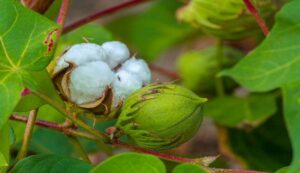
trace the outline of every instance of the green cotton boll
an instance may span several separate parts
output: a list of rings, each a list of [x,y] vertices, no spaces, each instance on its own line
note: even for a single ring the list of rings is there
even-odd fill
[[[116,135],[120,131],[125,134],[137,145],[144,148],[158,150],[164,150],[176,147],[189,140],[196,133],[200,126],[202,121],[202,104],[208,99],[201,98],[188,89],[177,85],[169,84],[151,84],[135,92],[126,99],[121,114],[118,119],[116,124],[117,130]]]
[[[177,16],[179,20],[189,23],[194,26],[201,29],[205,32],[211,35],[221,38],[230,40],[233,39],[240,39],[251,35],[259,32],[259,27],[257,24],[255,19],[247,9],[243,1],[241,0],[190,0],[190,2],[185,6],[178,10]],[[267,18],[271,16],[275,11],[275,7],[271,0],[252,0],[253,3],[263,18]]]
[[[217,57],[216,54],[217,51],[216,48],[207,48],[202,50],[198,50],[185,53],[180,56],[177,62],[177,68],[180,75],[182,79],[182,84],[189,89],[193,90],[195,92],[210,92],[215,91],[215,81],[216,76],[220,70],[219,60],[220,58],[222,62],[222,68],[228,68],[232,66],[236,63],[243,57],[243,53],[234,48],[228,47],[224,47],[223,52],[223,57]],[[233,85],[231,81],[225,81],[226,86],[230,87]]]

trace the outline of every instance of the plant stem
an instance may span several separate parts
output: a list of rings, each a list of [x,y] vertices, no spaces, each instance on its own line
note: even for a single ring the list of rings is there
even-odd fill
[[[180,76],[175,72],[173,72],[161,67],[159,67],[153,64],[149,64],[150,69],[166,76],[172,79],[176,80],[180,79]]]
[[[81,158],[89,163],[91,163],[91,162],[86,152],[83,147],[80,143],[76,137],[68,135],[68,137],[70,141],[74,147],[75,151],[81,156]]]
[[[186,158],[170,155],[156,151],[149,150],[136,146],[130,144],[124,143],[118,140],[114,140],[109,142],[115,146],[120,146],[126,148],[131,149],[135,151],[148,154],[153,155],[166,160],[169,160],[177,162],[188,163],[197,164],[201,164],[201,159],[196,159]],[[57,123],[40,120],[36,120],[35,124],[39,126],[51,129],[62,132],[66,131],[61,129],[61,125]],[[266,173],[268,172],[264,172],[245,170],[223,169],[216,168],[207,168],[212,170],[217,173]],[[75,131],[75,133],[64,133],[68,135],[73,135],[79,137],[83,137],[87,139],[92,140],[97,142],[97,138],[94,137],[87,133],[81,132],[78,132],[84,134],[85,135],[76,135],[79,133],[74,129],[70,129],[68,130]],[[24,116],[15,115],[11,115],[10,120],[13,120],[26,123],[28,120],[28,118]]]
[[[62,2],[59,13],[57,19],[56,23],[57,21],[57,25],[58,23],[61,27],[62,28],[58,31],[57,35],[57,39],[58,41],[61,34],[63,31],[64,26],[66,17],[67,15],[68,10],[69,6],[69,0],[62,0]]]
[[[223,40],[219,39],[217,40],[216,49],[216,55],[215,55],[217,59],[218,63],[218,71],[221,71],[223,66],[223,60],[224,52],[223,48],[224,48],[223,44]],[[217,77],[216,75],[215,79],[216,91],[218,96],[224,96],[225,93],[224,88],[223,79],[221,77]]]
[[[28,117],[28,121],[27,121],[25,130],[22,144],[21,149],[19,151],[17,156],[15,160],[15,163],[22,159],[27,155],[29,144],[29,142],[31,138],[34,126],[34,125],[37,115],[38,110],[36,109],[31,111]]]
[[[259,13],[251,1],[252,0],[243,0],[245,4],[248,9],[252,14],[255,17],[256,21],[261,29],[265,36],[267,36],[269,32],[269,29],[267,25],[266,24],[265,20],[261,17]]]
[[[32,93],[44,100],[52,106],[57,110],[62,113],[65,117],[69,119],[77,125],[85,130],[97,138],[99,143],[102,143],[102,150],[108,155],[112,154],[111,153],[110,148],[104,143],[110,143],[110,139],[108,135],[101,132],[91,127],[87,124],[78,118],[77,119],[73,113],[73,115],[65,110],[63,107],[53,100],[47,96],[42,93],[38,92],[34,92]]]
[[[197,163],[197,160],[195,159],[185,158],[176,156],[163,153],[161,153],[157,151],[149,150],[136,146],[130,144],[124,143],[118,140],[115,140],[113,143],[114,146],[119,146],[131,149],[135,151],[136,151],[148,154],[153,155],[166,160],[169,160],[177,162],[192,163]]]
[[[143,2],[145,2],[148,0],[130,0],[123,3],[111,7],[95,13],[91,15],[79,20],[72,23],[64,28],[62,33],[65,34],[83,25],[93,21],[99,18],[100,17],[113,13],[121,9],[123,9],[127,7],[133,6]]]
[[[103,139],[104,142],[106,142],[110,141],[109,137],[106,134],[102,133],[91,127],[87,124],[81,120],[74,117],[76,116],[72,115],[68,112],[60,105],[47,96],[41,93],[37,92],[34,92],[32,93],[44,100],[60,112],[67,118],[74,122],[77,125],[89,132],[96,137]]]
[[[91,140],[95,140],[96,138],[88,133],[82,132],[72,128],[65,128],[60,124],[53,122],[46,121],[42,120],[36,120],[35,123],[35,125],[46,128],[52,129],[57,131],[62,132],[67,135],[70,135],[79,137]],[[29,118],[25,116],[15,115],[11,115],[10,118],[10,120],[12,120],[27,123],[28,119]]]

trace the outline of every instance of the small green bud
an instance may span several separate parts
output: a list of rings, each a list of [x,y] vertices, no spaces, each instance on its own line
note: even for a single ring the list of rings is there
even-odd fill
[[[207,33],[224,39],[238,39],[246,37],[259,31],[259,27],[256,23],[255,19],[247,9],[245,5],[242,0],[190,0],[190,2],[185,6],[178,10],[177,16],[179,20],[187,22],[196,27],[201,29]],[[254,0],[252,1],[260,13],[262,17],[267,18],[271,16],[275,11],[274,5],[271,0]]]
[[[120,116],[116,124],[118,131],[127,134],[132,141],[137,145],[144,148],[159,150],[163,150],[173,148],[180,145],[190,139],[197,131],[202,121],[202,105],[207,99],[199,97],[191,91],[178,85],[168,84],[151,84],[135,92],[126,99]]]

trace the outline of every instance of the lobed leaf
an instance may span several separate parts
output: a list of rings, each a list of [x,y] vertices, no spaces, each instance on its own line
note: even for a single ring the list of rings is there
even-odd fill
[[[0,91],[0,129],[6,121],[21,97],[20,95],[23,88],[28,86],[33,87],[39,84],[35,80],[31,78],[30,73],[32,71],[43,70],[52,58],[53,50],[53,45],[55,41],[54,35],[57,25],[49,20],[30,10],[22,6],[19,2],[12,0],[0,0],[0,24]]]
[[[300,80],[299,70],[300,66],[300,24],[299,26],[300,18],[299,11],[300,1],[296,0],[288,3],[277,13],[275,25],[265,40],[254,50],[250,53],[234,67],[228,70],[223,71],[220,75],[231,77],[247,88],[253,91],[268,91],[294,81]]]

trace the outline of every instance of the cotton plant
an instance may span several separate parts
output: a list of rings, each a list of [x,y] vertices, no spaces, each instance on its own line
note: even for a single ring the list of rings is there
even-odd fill
[[[58,60],[53,70],[52,76],[57,87],[60,93],[65,100],[83,109],[93,109],[94,112],[107,114],[113,110],[120,107],[127,96],[151,82],[151,72],[148,65],[143,59],[139,59],[133,56],[131,58],[129,49],[124,43],[117,41],[109,41],[100,45],[93,43],[83,43],[74,45],[62,54]]]

